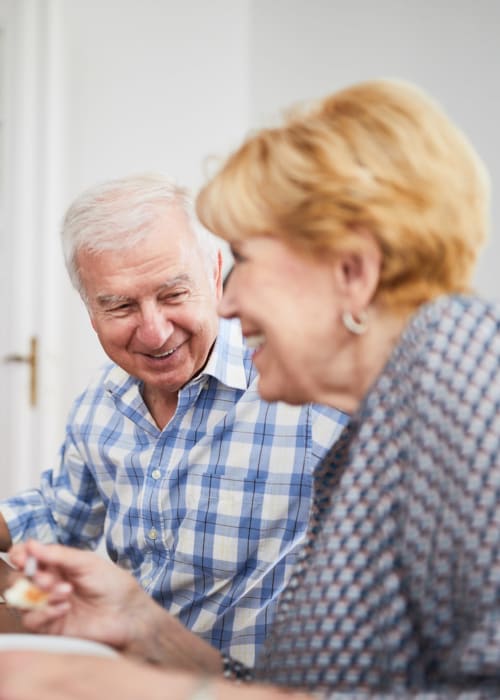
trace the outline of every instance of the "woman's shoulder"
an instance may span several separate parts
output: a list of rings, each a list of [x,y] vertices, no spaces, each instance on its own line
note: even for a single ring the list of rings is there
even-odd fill
[[[483,326],[493,334],[498,333],[500,329],[500,303],[486,300],[475,296],[451,295],[440,297],[420,307],[410,322],[409,326],[430,326],[435,330],[445,335],[454,336],[458,334],[459,337],[472,332]]]
[[[485,424],[495,420],[500,406],[500,306],[475,297],[455,296],[441,298],[421,309],[414,318],[410,336],[415,339],[413,348],[409,355],[411,359],[408,369],[412,384],[411,390],[412,402],[418,413],[431,423],[435,422],[452,430],[469,432],[479,422],[478,429],[481,434]]]
[[[479,361],[484,352],[488,352],[500,359],[500,305],[477,297],[456,295],[441,297],[421,307],[410,321],[402,339],[402,344],[407,350],[412,347],[424,358],[434,365],[449,362],[459,365],[462,359],[467,365],[476,357]]]
[[[415,472],[426,488],[431,482],[446,484],[442,489],[449,499],[456,498],[458,503],[466,497],[473,500],[480,495],[485,483],[496,483],[500,475],[498,459],[500,448],[500,309],[498,305],[473,297],[442,297],[421,310],[415,318],[424,340],[414,358],[415,366],[409,370],[412,386],[408,403],[410,440]]]
[[[393,394],[398,395],[401,409],[407,413],[426,414],[427,418],[453,414],[455,419],[466,414],[468,419],[477,410],[497,410],[497,404],[500,400],[500,305],[471,296],[449,296],[440,298],[421,307],[410,320],[378,384],[378,388],[384,395]]]

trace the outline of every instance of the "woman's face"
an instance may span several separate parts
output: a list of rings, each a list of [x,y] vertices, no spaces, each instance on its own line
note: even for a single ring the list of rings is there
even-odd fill
[[[231,246],[234,258],[234,266],[218,309],[220,315],[227,318],[240,317],[243,332],[248,344],[255,348],[253,360],[259,373],[259,392],[264,399],[270,401],[280,400],[294,404],[322,400],[325,395],[325,385],[330,381],[336,350],[349,340],[340,320],[343,309],[341,292],[332,260],[310,260],[296,252],[280,239],[260,236],[236,242]]]

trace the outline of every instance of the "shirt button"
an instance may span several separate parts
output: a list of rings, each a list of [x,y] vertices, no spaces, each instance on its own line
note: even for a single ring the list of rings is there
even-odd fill
[[[152,528],[148,533],[149,538],[153,540],[156,540],[158,536],[157,530],[154,528]]]
[[[151,474],[151,475],[153,479],[158,480],[161,476],[161,471],[158,469],[154,469]]]
[[[143,585],[143,587],[147,587],[152,583],[152,579],[150,578],[145,578],[142,583]]]

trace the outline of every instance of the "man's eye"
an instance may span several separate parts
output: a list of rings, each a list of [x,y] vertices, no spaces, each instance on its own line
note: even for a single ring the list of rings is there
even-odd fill
[[[113,307],[107,309],[107,313],[113,315],[123,315],[128,313],[131,309],[131,304],[121,304],[121,305]]]
[[[166,303],[176,302],[181,300],[187,296],[187,291],[183,290],[183,291],[172,292],[167,295],[161,299],[160,300],[161,302]]]

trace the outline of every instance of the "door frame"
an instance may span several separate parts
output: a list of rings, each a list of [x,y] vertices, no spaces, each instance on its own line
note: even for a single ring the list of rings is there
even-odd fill
[[[6,257],[1,263],[4,269],[6,319],[4,336],[0,346],[2,359],[8,354],[25,354],[29,351],[30,337],[36,336],[38,340],[37,405],[32,407],[29,396],[30,372],[27,363],[1,364],[4,409],[0,429],[4,460],[0,498],[37,484],[40,471],[52,463],[61,437],[59,410],[63,377],[58,370],[62,345],[60,289],[62,284],[59,261],[61,255],[58,235],[63,159],[62,154],[64,114],[62,108],[63,85],[58,4],[60,0],[1,0],[0,15],[4,40],[4,100],[5,110],[3,182],[5,208],[3,217]]]

